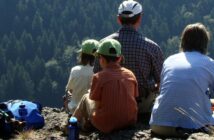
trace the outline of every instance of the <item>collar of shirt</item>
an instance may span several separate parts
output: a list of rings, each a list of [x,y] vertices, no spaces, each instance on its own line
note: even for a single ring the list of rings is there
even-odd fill
[[[111,62],[106,66],[105,70],[106,69],[116,69],[121,68],[120,64],[119,63]]]
[[[137,31],[133,26],[129,25],[123,25],[120,29],[120,31],[126,30],[129,31],[137,32]]]

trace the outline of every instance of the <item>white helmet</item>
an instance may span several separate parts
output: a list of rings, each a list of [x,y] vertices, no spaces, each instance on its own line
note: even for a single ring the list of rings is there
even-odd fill
[[[118,9],[118,15],[122,17],[130,18],[138,14],[143,12],[142,5],[137,2],[133,0],[125,0],[127,1],[123,1],[120,5]]]

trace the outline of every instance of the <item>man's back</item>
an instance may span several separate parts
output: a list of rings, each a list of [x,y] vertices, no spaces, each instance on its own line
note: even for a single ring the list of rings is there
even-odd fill
[[[121,43],[122,48],[122,52],[124,56],[125,59],[122,65],[126,68],[130,69],[135,75],[137,79],[139,86],[139,91],[140,95],[143,91],[142,87],[143,88],[147,88],[151,89],[154,88],[155,83],[161,82],[160,81],[160,75],[162,67],[163,60],[163,56],[162,52],[157,44],[147,38],[143,37],[140,33],[130,26],[123,26],[118,32],[111,35],[103,39],[104,40],[109,38],[113,38],[117,40]],[[96,62],[94,69],[95,73],[101,70],[98,64],[98,62]]]
[[[141,24],[141,20],[143,16],[143,9],[141,4],[136,1],[132,0],[125,0],[118,6],[118,12],[117,19],[122,28],[118,32],[111,35],[103,39],[111,38],[115,39],[119,41],[122,47],[122,53],[126,61],[121,65],[129,69],[134,73],[136,77],[138,82],[138,86],[141,103],[141,106],[139,103],[139,107],[142,106],[142,109],[138,109],[143,113],[151,113],[151,108],[155,99],[155,94],[151,92],[158,91],[160,81],[160,77],[163,61],[163,56],[162,52],[160,48],[157,44],[150,40],[144,37],[139,33],[137,31]],[[98,65],[98,61],[95,61],[95,65],[94,70],[95,73],[101,70]]]
[[[154,84],[159,82],[160,80],[160,75],[162,67],[162,63],[163,59],[162,57],[162,53],[158,45],[152,41],[147,38],[144,37],[134,29],[132,27],[128,27],[124,26],[119,32],[119,37],[118,39],[122,46],[122,51],[125,58],[125,62],[124,62],[123,66],[133,71],[133,72],[137,78],[140,89],[139,87],[140,92],[142,92],[142,87],[147,88],[153,88]]]

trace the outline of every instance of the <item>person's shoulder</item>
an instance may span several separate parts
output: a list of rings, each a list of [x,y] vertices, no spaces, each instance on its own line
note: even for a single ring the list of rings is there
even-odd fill
[[[122,70],[129,73],[132,73],[132,71],[124,67],[121,67]]]
[[[214,61],[211,57],[207,56],[207,59],[208,63],[207,67],[212,67],[214,70]]]
[[[103,70],[102,70],[98,72],[94,74],[93,73],[93,77],[100,78],[102,78],[106,76],[106,72]]]
[[[159,56],[163,56],[163,53],[160,47],[157,43],[150,39],[146,37],[144,37],[144,42],[142,44],[144,49],[147,50],[148,53],[152,55]]]
[[[214,60],[210,57],[206,55],[201,54],[204,61],[206,61],[212,64],[214,63]]]
[[[214,63],[214,60],[210,57],[207,56],[207,59],[212,63]]]
[[[77,65],[73,67],[72,66],[72,71],[76,71],[82,69],[82,65]]]
[[[165,62],[172,61],[175,59],[180,59],[178,58],[184,57],[184,53],[182,52],[178,52],[180,53],[173,54],[167,57],[165,61]]]
[[[94,74],[93,75],[92,79],[100,84],[103,84],[108,78],[108,74],[104,71],[103,70]]]
[[[92,66],[88,64],[84,66],[82,66],[82,69],[89,70],[93,70],[94,66]]]
[[[209,55],[200,53],[198,52],[196,52],[194,53],[198,55],[195,57],[201,57],[201,59],[206,59],[208,61],[213,62],[214,61],[213,58],[212,59]]]
[[[130,76],[135,78],[135,77],[134,73],[130,70],[124,67],[121,67],[121,69],[122,71]]]
[[[118,32],[115,32],[107,36],[100,40],[101,43],[103,40],[110,39],[114,39],[118,40],[119,34]]]
[[[83,72],[84,74],[87,70],[90,74],[91,73],[93,72],[93,68],[88,68],[82,65],[77,65],[73,67],[72,66],[71,73],[74,75],[79,76],[83,74],[84,76]]]
[[[144,37],[145,44],[151,47],[158,48],[159,48],[159,45],[154,41],[146,37]]]
[[[196,60],[197,67],[198,66],[202,66],[207,69],[212,70],[213,73],[214,69],[214,60],[209,56],[205,54],[202,54],[198,52],[197,54],[195,53],[194,57],[191,58]]]
[[[160,52],[161,50],[160,46],[154,41],[146,37],[145,37],[141,34],[140,34],[137,39],[137,40],[142,48],[143,48],[150,52],[151,51]]]
[[[205,54],[199,53],[201,52],[193,51],[191,52],[184,52],[184,54],[189,55],[187,56],[194,58],[192,59],[201,60],[199,61],[210,63],[208,62],[213,63],[214,61],[210,56],[209,56]]]

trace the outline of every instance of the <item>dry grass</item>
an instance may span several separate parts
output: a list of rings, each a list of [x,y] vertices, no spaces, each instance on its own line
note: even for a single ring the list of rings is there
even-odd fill
[[[20,140],[25,140],[34,139],[35,134],[33,133],[36,133],[32,130],[30,130],[26,131],[18,132],[18,135],[14,138]]]
[[[205,125],[198,120],[192,116],[191,116],[189,112],[180,107],[177,107],[175,108],[174,109],[183,115],[185,116],[183,117],[186,117],[190,119],[195,123],[201,126],[201,127],[205,127],[207,131],[207,132],[210,136],[214,136],[214,126],[210,125],[206,126],[203,126]],[[201,118],[204,118],[202,116],[193,109],[191,108],[189,108],[189,111],[193,112]],[[200,106],[196,104],[199,108]]]

